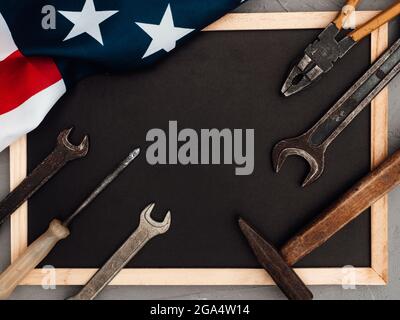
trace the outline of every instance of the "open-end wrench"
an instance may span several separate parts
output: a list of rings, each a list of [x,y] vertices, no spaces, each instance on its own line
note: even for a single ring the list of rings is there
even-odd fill
[[[287,157],[294,155],[302,157],[309,163],[311,169],[303,184],[304,187],[314,182],[322,175],[325,165],[325,154],[328,147],[340,134],[371,102],[396,76],[400,71],[400,38],[394,44],[349,90],[312,128],[298,137],[281,141],[274,147],[273,154],[273,164],[276,171],[279,172],[283,165]]]
[[[4,220],[14,212],[37,191],[62,168],[69,162],[76,159],[81,158],[87,155],[89,148],[89,139],[86,135],[80,145],[76,146],[71,143],[68,138],[73,129],[71,128],[61,132],[58,137],[56,146],[52,153],[37,167],[32,172],[29,176],[22,181],[20,185],[11,192],[5,199],[0,202],[0,226],[4,221]]]
[[[140,222],[139,226],[136,230],[118,250],[114,254],[98,272],[93,276],[82,290],[76,295],[67,300],[93,300],[118,274],[127,264],[145,245],[148,241],[157,236],[165,233],[169,230],[171,223],[171,215],[169,211],[165,217],[163,222],[156,222],[151,217],[151,213],[155,205],[151,204],[142,211],[140,218]]]

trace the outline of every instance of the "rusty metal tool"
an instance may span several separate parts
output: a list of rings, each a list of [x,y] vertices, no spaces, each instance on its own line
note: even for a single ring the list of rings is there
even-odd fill
[[[5,199],[0,202],[0,225],[27,200],[34,194],[45,184],[69,162],[76,159],[84,157],[87,155],[89,148],[89,137],[85,136],[80,145],[76,146],[69,141],[69,137],[73,129],[72,128],[62,131],[57,138],[57,144],[55,148],[52,152],[39,166],[35,168],[29,176],[22,181],[20,185],[15,188]]]
[[[43,234],[28,247],[25,252],[0,275],[0,299],[4,299],[8,298],[22,280],[49,254],[59,241],[67,238],[70,234],[69,226],[77,216],[93,202],[136,158],[140,154],[140,149],[135,149],[118,167],[115,171],[105,178],[103,181],[89,196],[67,219],[62,222],[56,219],[51,222],[47,231]]]
[[[303,90],[313,83],[323,75],[331,70],[336,62],[349,52],[357,43],[381,26],[395,18],[400,14],[400,2],[398,1],[387,10],[379,14],[361,27],[353,31],[338,42],[337,38],[343,27],[343,24],[351,12],[351,10],[344,10],[353,6],[354,10],[360,1],[358,0],[350,0],[344,8],[336,20],[328,25],[326,29],[319,35],[318,39],[308,46],[302,59],[294,66],[282,88],[282,93],[286,96],[290,96]]]
[[[151,217],[151,213],[153,210],[155,205],[151,204],[143,210],[140,216],[140,222],[139,226],[135,231],[117,251],[113,255],[105,264],[89,281],[81,291],[76,295],[67,300],[94,300],[98,295],[119,273],[150,240],[157,236],[165,233],[169,230],[171,223],[171,214],[169,211],[166,215],[163,222],[154,221]]]
[[[287,157],[295,155],[302,157],[307,161],[310,167],[310,171],[303,184],[303,187],[315,182],[323,173],[325,166],[325,154],[329,146],[352,122],[371,102],[400,72],[400,40],[399,38],[373,65],[317,123],[309,130],[305,133],[295,138],[287,139],[280,142],[274,147],[272,158],[274,167],[278,173],[280,171]]]
[[[304,257],[321,246],[333,236],[381,198],[400,184],[400,150],[399,150],[378,167],[356,184],[337,201],[329,207],[310,224],[291,239],[281,248],[279,256],[268,247],[273,247],[260,237],[254,236],[254,232],[242,219],[240,223],[242,230],[252,247],[259,248],[253,252],[262,263],[266,270],[274,279],[287,296],[292,299],[298,297],[307,297],[307,293],[289,269]]]
[[[300,278],[281,256],[278,250],[264,239],[246,222],[241,217],[239,220],[239,225],[242,232],[245,236],[251,248],[259,262],[286,296],[291,300],[312,300],[313,296],[311,292]]]

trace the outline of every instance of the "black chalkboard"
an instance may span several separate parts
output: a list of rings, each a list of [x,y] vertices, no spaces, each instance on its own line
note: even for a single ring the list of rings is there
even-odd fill
[[[140,212],[151,201],[157,202],[155,217],[162,217],[171,208],[173,224],[169,233],[154,240],[130,263],[129,267],[192,267],[197,268],[258,267],[236,224],[237,215],[244,216],[278,247],[370,170],[370,110],[364,111],[328,150],[326,172],[318,182],[303,190],[299,185],[309,168],[303,160],[291,157],[280,174],[274,174],[271,163],[271,150],[275,143],[284,138],[300,134],[316,122],[368,67],[370,59],[370,42],[366,39],[338,64],[335,69],[313,88],[292,98],[282,98],[280,89],[291,62],[320,31],[315,30],[299,31],[252,31],[203,33],[152,68],[122,75],[101,75],[84,80],[69,92],[50,113],[43,124],[28,137],[28,163],[30,171],[53,149],[57,133],[73,124],[76,128],[73,138],[77,143],[85,132],[91,135],[91,150],[87,158],[72,163],[38,193],[29,204],[29,242],[44,232],[53,217],[65,218],[134,146],[140,146],[144,153],[73,225],[71,237],[59,244],[43,263],[62,268],[100,267],[137,226]],[[177,120],[180,129],[222,128],[255,128],[255,171],[251,176],[234,176],[234,166],[185,166],[179,165],[151,166],[146,163],[146,133],[153,128],[167,129],[169,120]],[[301,262],[300,267],[337,267],[347,265],[365,267],[370,265],[370,216],[366,213],[348,226],[326,244]]]

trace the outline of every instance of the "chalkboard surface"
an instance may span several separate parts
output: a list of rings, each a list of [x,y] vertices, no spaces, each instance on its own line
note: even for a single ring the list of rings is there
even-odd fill
[[[280,89],[291,62],[318,33],[315,29],[293,31],[248,31],[203,33],[153,68],[123,75],[101,75],[84,80],[69,92],[52,111],[41,126],[28,137],[28,165],[30,171],[53,149],[57,133],[73,124],[76,128],[72,138],[77,143],[84,133],[90,134],[91,150],[87,158],[72,163],[42,189],[29,203],[29,242],[44,232],[53,217],[65,218],[136,145],[142,147],[142,155],[91,207],[73,223],[71,237],[61,243],[42,264],[63,268],[100,267],[137,226],[140,212],[150,202],[157,202],[154,217],[162,218],[169,208],[172,212],[172,227],[167,234],[154,240],[130,263],[129,267],[241,268],[259,267],[237,227],[236,218],[241,214],[278,247],[370,170],[370,110],[364,111],[328,150],[326,172],[318,182],[303,190],[299,185],[309,168],[303,160],[291,157],[280,174],[275,174],[271,164],[271,151],[275,143],[284,138],[298,135],[313,125],[368,67],[370,58],[370,42],[366,39],[338,64],[335,69],[313,88],[291,98],[282,98]],[[150,143],[145,141],[147,132],[155,127],[167,131],[169,120],[177,120],[179,129],[236,128],[255,129],[255,170],[251,176],[236,176],[234,165],[203,165],[191,166],[175,165],[151,166],[146,161],[145,152]],[[325,245],[298,264],[305,267],[338,267],[346,265],[370,266],[370,214],[366,213],[348,226]]]

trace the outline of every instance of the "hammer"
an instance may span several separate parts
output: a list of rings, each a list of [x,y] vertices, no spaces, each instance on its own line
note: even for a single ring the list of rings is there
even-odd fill
[[[242,219],[239,220],[239,225],[243,233],[246,237],[250,245],[261,264],[289,299],[296,300],[306,300],[312,298],[312,294],[307,289],[305,285],[295,273],[291,267],[307,255],[324,244],[328,240],[377,201],[393,189],[400,184],[400,149],[398,151],[360,181],[347,192],[335,203],[327,209],[309,225],[297,234],[291,239],[278,251],[264,239]]]

